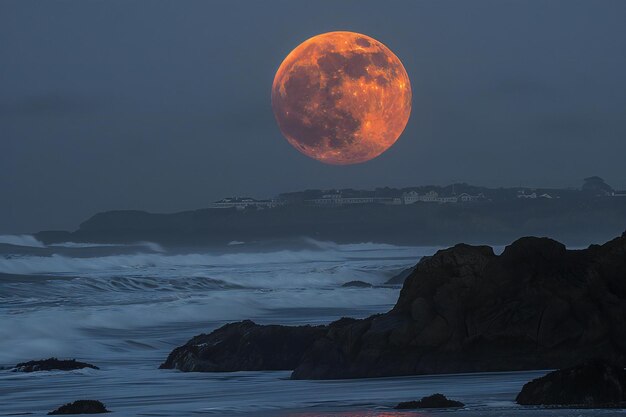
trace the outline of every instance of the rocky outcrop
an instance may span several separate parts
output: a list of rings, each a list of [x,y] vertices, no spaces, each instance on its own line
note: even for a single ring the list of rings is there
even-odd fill
[[[589,407],[597,408],[606,407],[626,406],[626,372],[623,367],[612,366],[600,361],[591,361],[581,365],[561,370],[557,370],[524,385],[522,390],[516,398],[516,402],[522,405],[547,405]]]
[[[407,409],[430,408],[457,408],[465,406],[463,403],[455,400],[450,400],[441,394],[437,393],[430,396],[424,397],[418,401],[400,402],[394,409]]]
[[[415,268],[415,266],[414,266],[407,268],[398,273],[385,282],[386,285],[403,285],[406,279],[407,278],[412,274]]]
[[[86,368],[99,369],[98,367],[84,362],[76,361],[75,359],[67,360],[60,360],[54,357],[43,360],[35,360],[27,362],[19,363],[11,370],[14,372],[31,372],[42,371],[61,370],[66,371]]]
[[[95,400],[78,400],[71,403],[66,404],[53,411],[49,412],[48,415],[57,415],[80,414],[89,414],[108,413],[109,411],[102,402]]]
[[[499,257],[487,246],[458,245],[422,259],[405,282],[396,305],[390,312],[360,320],[343,319],[324,327],[257,326],[250,322],[235,323],[194,339],[172,353],[164,365],[184,370],[294,369],[293,379],[331,379],[464,372],[565,368],[595,357],[626,366],[626,237],[622,236],[603,245],[594,245],[584,250],[567,250],[564,245],[547,238],[522,238],[509,245]],[[227,334],[240,327],[248,330],[235,332],[237,337],[227,339]],[[282,352],[286,359],[277,358],[277,352]]]
[[[217,372],[267,370],[292,370],[297,366],[306,350],[312,345],[314,341],[324,335],[324,329],[321,325],[317,327],[307,326],[292,327],[275,325],[261,326],[248,320],[226,325],[209,334],[204,334],[194,337],[184,345],[173,350],[160,368],[165,369],[176,369],[192,372]]]

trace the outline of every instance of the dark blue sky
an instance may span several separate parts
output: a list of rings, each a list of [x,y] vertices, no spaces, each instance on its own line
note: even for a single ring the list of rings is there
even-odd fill
[[[264,196],[311,187],[352,187],[399,186],[465,181],[481,185],[578,186],[586,175],[599,175],[615,186],[626,188],[626,0],[414,1],[227,1],[1,0],[0,5],[0,232],[25,232],[43,229],[72,229],[94,212],[112,209],[143,209],[163,212],[203,207],[224,195]],[[348,30],[365,33],[385,43],[403,61],[413,84],[413,112],[406,130],[396,145],[376,160],[356,166],[327,166],[296,152],[280,135],[270,108],[270,90],[273,76],[284,56],[302,41],[314,35],[331,30]]]

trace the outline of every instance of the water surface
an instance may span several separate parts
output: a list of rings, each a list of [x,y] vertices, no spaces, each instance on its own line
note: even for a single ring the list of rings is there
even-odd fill
[[[0,238],[0,291],[0,366],[12,366],[18,362],[49,357],[74,358],[95,364],[102,369],[65,372],[14,373],[7,370],[0,371],[0,415],[43,415],[63,404],[78,399],[99,399],[118,415],[168,416],[211,415],[378,417],[428,415],[493,416],[558,416],[623,415],[619,410],[543,410],[517,406],[513,401],[523,384],[547,371],[410,377],[331,381],[291,381],[288,372],[185,373],[157,368],[171,350],[198,333],[208,332],[228,322],[249,318],[260,323],[304,324],[326,323],[344,316],[361,317],[390,310],[398,297],[399,287],[384,286],[384,281],[438,248],[370,244],[342,245],[305,239],[295,242],[238,243],[219,248],[171,249],[145,242],[132,245],[65,244],[46,247],[32,237]],[[392,407],[399,402],[417,399],[438,392],[465,403],[464,409],[414,412],[397,412]],[[341,288],[342,283],[358,279],[376,285],[372,288]]]

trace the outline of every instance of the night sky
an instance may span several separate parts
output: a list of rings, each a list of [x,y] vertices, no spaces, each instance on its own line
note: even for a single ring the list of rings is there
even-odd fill
[[[205,207],[209,202],[230,195],[268,196],[306,188],[404,186],[459,181],[490,186],[579,186],[585,176],[600,175],[618,189],[626,186],[626,1],[527,1],[293,1],[111,1],[58,1],[0,0],[0,233],[30,232],[45,229],[72,229],[95,212],[114,209],[138,209],[166,212]],[[298,153],[280,134],[271,111],[270,92],[274,75],[283,58],[302,41],[318,33],[344,29],[367,34],[386,44],[403,62],[413,84],[413,113],[404,134],[392,148],[374,161],[354,166],[327,166]]]

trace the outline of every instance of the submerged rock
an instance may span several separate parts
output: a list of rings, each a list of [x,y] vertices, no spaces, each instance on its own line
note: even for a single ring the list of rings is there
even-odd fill
[[[594,245],[584,250],[568,250],[561,243],[545,238],[522,238],[510,245],[498,257],[489,246],[457,245],[420,260],[404,284],[395,307],[390,312],[361,319],[343,319],[326,326],[310,327],[260,326],[248,321],[225,326],[208,335],[198,336],[172,352],[162,367],[201,371],[293,369],[292,379],[332,379],[448,373],[565,368],[595,357],[623,366],[626,361],[626,237],[622,236],[603,245]]]
[[[626,406],[626,372],[623,367],[612,366],[600,361],[592,361],[577,366],[552,372],[525,384],[516,399],[517,403],[523,405],[549,405],[595,407],[611,407],[622,405]]]
[[[48,415],[56,415],[79,414],[89,414],[108,413],[109,411],[102,402],[95,400],[78,400],[71,403],[66,404],[53,411],[49,412]]]
[[[429,408],[456,408],[465,406],[462,402],[447,399],[444,395],[438,393],[430,396],[424,397],[418,401],[400,402],[394,409],[406,409]]]
[[[354,281],[350,281],[343,284],[342,283],[342,287],[346,287],[363,288],[371,288],[374,286],[371,284],[363,281],[355,280]]]
[[[41,371],[62,370],[66,371],[86,368],[99,369],[98,367],[88,363],[76,361],[75,359],[67,360],[61,360],[53,357],[43,360],[36,360],[20,363],[19,363],[13,368],[13,372],[32,372]]]

